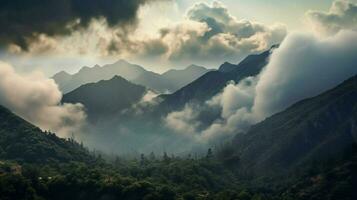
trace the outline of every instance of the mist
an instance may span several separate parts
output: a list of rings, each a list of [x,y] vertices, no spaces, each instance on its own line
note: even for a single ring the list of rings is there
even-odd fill
[[[85,124],[86,116],[83,106],[80,104],[60,104],[62,94],[53,80],[45,77],[43,73],[37,71],[25,74],[20,74],[16,72],[12,66],[4,62],[0,62],[0,104],[8,108],[16,114],[45,130],[57,133],[60,137],[68,137],[73,133],[78,133]]]

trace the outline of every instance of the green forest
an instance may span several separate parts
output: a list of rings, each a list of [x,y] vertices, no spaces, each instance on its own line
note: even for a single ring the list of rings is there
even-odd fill
[[[85,200],[90,199],[139,199],[155,200],[183,199],[188,200],[201,199],[244,200],[281,199],[285,200],[302,199],[355,199],[356,172],[357,162],[357,146],[352,151],[346,152],[344,158],[338,161],[315,164],[290,176],[280,177],[255,177],[239,171],[239,167],[231,166],[211,151],[204,157],[196,159],[189,157],[183,158],[164,155],[157,156],[153,154],[143,155],[137,159],[125,160],[117,158],[111,162],[106,162],[98,155],[88,160],[81,162],[72,161],[67,163],[56,161],[40,164],[5,161],[1,161],[0,190],[1,199],[7,200],[20,199],[81,199]]]

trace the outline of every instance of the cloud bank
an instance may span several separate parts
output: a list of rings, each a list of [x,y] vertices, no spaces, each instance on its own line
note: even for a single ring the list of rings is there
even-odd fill
[[[344,0],[339,0],[334,2],[329,11],[329,12],[314,11],[310,11],[306,13],[307,18],[315,30],[320,33],[327,35],[332,35],[343,29],[357,30],[357,4]]]
[[[130,60],[134,60],[145,63],[173,66],[186,66],[193,63],[211,66],[215,66],[224,61],[237,62],[245,56],[252,53],[256,53],[264,50],[275,44],[280,43],[286,35],[287,31],[285,26],[281,24],[265,25],[261,23],[242,19],[239,20],[230,14],[227,8],[221,3],[217,1],[211,4],[203,3],[198,3],[189,8],[181,20],[170,25],[162,27],[153,35],[146,34],[137,30],[135,26],[130,29],[124,27],[137,19],[133,12],[130,19],[124,20],[118,16],[113,18],[118,20],[111,20],[105,15],[96,14],[84,22],[80,21],[74,24],[68,33],[64,34],[50,34],[45,31],[39,31],[31,34],[31,40],[25,39],[25,45],[16,42],[8,47],[9,52],[19,55],[26,54],[31,56],[36,55],[76,55],[81,56],[90,55],[102,59],[114,56]],[[147,0],[135,1],[137,6],[144,4]],[[124,26],[114,25],[118,23]],[[26,46],[26,51],[24,51],[24,46]]]
[[[60,103],[62,95],[54,81],[45,77],[42,73],[36,72],[26,75],[22,75],[15,72],[12,66],[6,63],[0,62],[0,104],[8,108],[13,112],[44,130],[49,130],[58,134],[63,137],[67,137],[74,133],[78,132],[81,129],[85,122],[86,116],[82,105],[78,104],[65,104],[61,105]]]
[[[186,61],[186,64],[198,62],[214,63],[218,62],[222,62],[222,60],[236,62],[247,54],[259,52],[268,48],[273,45],[281,42],[285,37],[287,32],[285,26],[281,24],[275,24],[267,26],[258,22],[254,22],[246,20],[239,20],[230,14],[227,8],[221,3],[215,0],[211,5],[204,3],[198,3],[192,6],[186,13],[185,20],[170,27],[167,27],[160,30],[160,38],[151,42],[147,43],[144,54],[155,55],[159,55],[172,62],[179,62]],[[159,49],[162,51],[150,51],[155,49]],[[151,46],[159,47],[161,48],[150,48]]]
[[[165,119],[166,126],[171,129],[179,133],[189,136],[196,133],[195,132],[199,125],[199,123],[196,119],[197,117],[197,113],[195,113],[193,108],[191,107],[193,106],[187,106],[181,111],[173,112],[167,115]]]
[[[303,34],[291,34],[272,55],[269,63],[266,67],[261,76],[256,88],[256,96],[253,109],[259,116],[264,117],[284,109],[293,103],[302,99],[313,96],[333,87],[357,73],[357,59],[356,55],[357,49],[357,32],[351,31],[342,31],[335,35],[327,38],[321,39],[315,36]]]

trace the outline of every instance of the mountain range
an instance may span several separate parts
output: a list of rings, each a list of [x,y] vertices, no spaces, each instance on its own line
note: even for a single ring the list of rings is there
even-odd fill
[[[141,66],[129,63],[123,60],[120,60],[114,63],[102,66],[96,65],[93,67],[84,67],[76,73],[72,75],[62,71],[56,74],[52,77],[59,86],[60,90],[65,94],[87,83],[94,83],[103,80],[108,80],[117,75],[122,77],[129,81],[146,87],[159,93],[170,93],[175,91],[187,84],[196,79],[210,70],[200,66],[193,65],[181,70],[170,70],[162,74],[160,74],[146,70]]]
[[[236,83],[245,78],[258,75],[266,64],[272,51],[278,47],[274,46],[272,48],[260,54],[252,55],[248,56],[238,64],[225,63],[220,66],[219,70],[209,71],[185,86],[171,94],[165,94],[157,96],[154,100],[155,104],[141,108],[144,115],[139,119],[142,120],[141,126],[145,126],[145,124],[153,124],[161,123],[161,119],[171,112],[183,109],[186,104],[201,104],[215,96],[224,89],[227,84],[232,81]],[[65,103],[82,103],[87,110],[88,117],[91,123],[98,122],[98,120],[107,121],[111,119],[115,121],[120,119],[121,120],[113,123],[125,125],[125,121],[136,124],[139,120],[136,114],[138,108],[132,106],[137,104],[149,90],[143,86],[120,76],[116,76],[107,80],[102,80],[97,82],[85,84],[64,95],[62,101]],[[95,76],[91,71],[97,71],[109,77],[111,68],[123,70],[127,69],[125,74],[121,71],[127,78],[139,80],[132,71],[143,70],[138,66],[129,64],[123,61],[118,61],[125,64],[120,64],[120,68],[116,65],[103,67],[85,68],[73,76],[78,77],[71,80],[80,80],[79,76],[88,77]],[[171,70],[159,76],[177,83],[183,85],[189,80],[194,79],[197,73],[205,71],[205,69],[195,66],[191,66],[183,70]],[[212,110],[208,110],[200,119],[207,125],[219,117],[219,113]],[[145,131],[148,127],[138,129]],[[163,130],[156,132],[166,132]]]
[[[167,112],[175,110],[182,109],[186,104],[193,103],[198,103],[200,104],[210,99],[217,94],[222,91],[227,84],[231,81],[237,83],[241,80],[250,76],[255,76],[259,74],[263,68],[267,63],[270,55],[272,51],[277,47],[273,46],[272,48],[260,54],[255,55],[251,55],[242,60],[239,64],[232,64],[227,62],[221,65],[217,71],[212,71],[208,72],[194,81],[182,88],[172,94],[162,95],[158,96],[161,100],[160,109]]]
[[[357,195],[354,189],[357,184],[357,76],[355,75],[334,88],[314,97],[303,100],[253,126],[246,133],[237,133],[233,140],[214,150],[208,149],[207,155],[201,158],[168,156],[165,150],[162,159],[157,159],[153,153],[141,154],[140,158],[129,162],[116,157],[115,162],[109,164],[100,158],[102,154],[95,155],[91,153],[81,144],[72,139],[60,139],[53,133],[45,132],[17,116],[0,105],[0,194],[8,199],[26,199],[22,196],[41,197],[48,199],[99,199],[106,196],[110,199],[143,199],[148,196],[153,199],[196,199],[192,196],[213,195],[211,199],[225,199],[228,195],[234,199],[356,199]],[[148,91],[146,87],[134,84],[120,76],[115,76],[110,79],[83,85],[64,96],[63,102],[80,102],[85,105],[90,117],[95,120],[101,115],[116,114],[140,101]],[[256,76],[263,68],[272,50],[260,54],[248,57],[238,65],[224,63],[218,71],[210,72],[173,94],[181,104],[193,102],[203,102],[223,89],[225,81],[238,81],[249,76]],[[158,110],[175,102],[170,95],[158,97],[164,101],[153,107]],[[152,135],[158,126],[155,122],[150,129],[143,130],[153,136],[155,142],[164,135]],[[143,142],[152,145],[145,135],[139,135]],[[195,88],[202,89],[193,95],[186,95]],[[118,145],[114,137],[107,137],[114,145]],[[135,128],[142,129],[138,121]],[[125,132],[126,137],[133,133]],[[216,80],[219,85],[211,84]],[[173,105],[165,108],[173,109]],[[208,83],[208,89],[203,86]],[[194,194],[187,194],[187,190]],[[124,139],[123,143],[129,142]]]
[[[235,151],[226,157],[236,157],[241,169],[251,171],[257,174],[278,174],[300,168],[307,164],[325,160],[337,158],[345,151],[356,145],[357,139],[357,76],[354,76],[334,88],[314,97],[303,100],[251,127],[248,132],[237,134],[230,147]],[[83,160],[92,159],[87,151],[80,145],[73,141],[58,138],[55,134],[44,132],[12,113],[0,105],[0,158],[29,162],[44,162],[49,159],[58,161]],[[131,84],[122,78],[117,76],[108,81],[101,81],[99,85],[104,89],[114,83],[120,83]],[[84,91],[92,86],[99,87],[94,84],[89,84],[79,88]],[[142,95],[145,89],[140,86],[135,87]]]

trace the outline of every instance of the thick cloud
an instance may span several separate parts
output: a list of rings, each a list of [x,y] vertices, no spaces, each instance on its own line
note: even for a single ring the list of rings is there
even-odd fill
[[[185,134],[186,135],[191,136],[196,133],[196,130],[200,123],[196,120],[197,116],[192,107],[193,106],[187,106],[181,111],[173,112],[167,115],[165,119],[166,126],[171,129],[179,133]]]
[[[285,25],[277,24],[267,26],[257,22],[253,22],[245,20],[238,20],[230,14],[227,8],[221,2],[213,2],[212,4],[200,3],[194,4],[186,13],[183,20],[160,29],[158,36],[152,37],[146,37],[141,35],[138,37],[132,36],[123,41],[123,37],[113,38],[112,43],[112,53],[118,53],[125,56],[133,58],[141,58],[148,61],[152,60],[159,61],[182,66],[194,63],[205,65],[214,66],[219,64],[224,61],[236,62],[248,54],[259,52],[268,48],[274,44],[280,43],[287,33]]]
[[[229,83],[224,89],[222,93],[214,97],[213,98],[212,100],[207,102],[210,105],[218,105],[222,107],[222,118],[226,118],[230,116],[235,113],[238,109],[245,107],[251,107],[253,103],[254,99],[254,87],[256,83],[256,78],[252,77],[249,77],[243,80],[238,84],[236,86],[234,82]],[[238,99],[239,101],[236,100]]]
[[[293,103],[299,100],[319,94],[323,91],[331,88],[357,73],[357,59],[356,55],[357,49],[357,32],[351,31],[342,31],[335,35],[327,38],[321,39],[315,36],[303,34],[291,34],[273,54],[256,87],[256,96],[253,110],[261,117],[265,117],[284,109]]]
[[[8,108],[18,115],[45,130],[49,130],[57,133],[64,137],[66,137],[73,133],[75,133],[81,129],[85,121],[86,116],[82,105],[78,104],[65,104],[61,105],[60,102],[62,95],[54,81],[51,79],[45,78],[42,73],[37,72],[27,75],[22,75],[15,72],[12,66],[2,62],[0,62],[0,104]]]
[[[88,26],[92,19],[104,18],[110,27],[119,26],[123,26],[135,24],[138,10],[140,6],[151,0],[77,0],[28,0],[24,1],[20,0],[2,0],[0,3],[0,44],[15,44],[21,48],[26,50],[29,42],[39,34],[44,34],[49,36],[62,35],[67,35],[74,31]]]
[[[310,11],[306,14],[309,20],[315,29],[316,31],[329,35],[334,34],[341,30],[346,29],[350,29],[357,30],[357,4],[344,0],[336,0],[333,4],[329,11],[329,12],[314,11]]]
[[[206,37],[210,37],[222,33],[230,33],[238,39],[249,38],[257,34],[262,33],[270,32],[266,26],[262,24],[256,22],[252,22],[245,20],[238,20],[233,16],[229,12],[227,8],[220,2],[217,1],[212,3],[212,5],[208,5],[205,3],[199,3],[194,5],[187,13],[187,18],[191,20],[206,23],[210,27],[210,31],[205,34]],[[275,39],[273,36],[272,40],[277,40],[274,43],[280,42],[285,35],[285,33],[282,26],[282,31],[281,35],[275,35],[276,37]],[[256,48],[261,48],[265,49],[270,46],[266,46],[260,47],[259,44],[255,44],[258,45]]]
[[[228,137],[234,133],[245,131],[250,125],[256,122],[255,116],[251,112],[252,107],[254,102],[255,94],[255,88],[257,84],[259,77],[248,77],[236,84],[232,82],[227,85],[222,92],[214,97],[206,103],[210,106],[219,106],[221,109],[221,119],[216,121],[211,125],[200,133],[198,138],[202,141],[206,142],[223,138]]]
[[[225,61],[236,63],[248,54],[259,52],[268,48],[274,44],[280,43],[286,35],[286,26],[279,24],[269,26],[256,22],[235,19],[222,3],[215,2],[211,4],[202,3],[194,4],[186,13],[180,21],[159,29],[152,35],[140,32],[140,28],[135,30],[124,28],[133,21],[120,18],[116,21],[108,19],[107,15],[101,14],[93,15],[91,20],[79,21],[74,20],[71,26],[58,26],[65,31],[58,31],[51,33],[45,30],[27,31],[30,33],[24,33],[20,30],[8,36],[10,32],[4,33],[2,38],[10,42],[7,49],[16,55],[22,55],[39,56],[76,55],[81,57],[90,55],[99,59],[107,59],[114,56],[147,64],[154,65],[185,66],[193,63],[211,66],[216,66]],[[139,1],[132,1],[142,4],[147,1],[161,1],[159,0],[143,0]],[[19,43],[17,39],[24,41]],[[28,25],[30,30],[32,26]]]
[[[164,56],[169,60],[175,62],[182,62],[183,59],[189,62],[206,62],[211,64],[217,62],[227,61],[235,62],[247,54],[261,51],[266,49],[273,45],[281,42],[286,34],[286,30],[285,26],[278,24],[267,26],[256,22],[252,22],[245,20],[238,20],[230,14],[227,8],[221,2],[214,2],[210,5],[203,3],[197,3],[187,11],[186,20],[173,26],[161,30],[161,35],[160,40],[165,48]]]
[[[250,125],[255,122],[255,118],[250,112],[252,106],[254,102],[255,92],[255,88],[258,78],[256,77],[249,77],[236,84],[233,82],[229,82],[222,92],[214,97],[203,105],[199,106],[190,104],[185,106],[184,110],[170,113],[167,115],[164,122],[167,127],[179,133],[184,133],[186,136],[190,136],[195,142],[204,143],[214,141],[219,141],[233,135],[232,133],[243,131]],[[203,123],[200,122],[200,112],[207,108],[207,105],[209,110],[217,107],[221,109],[221,117],[213,122],[212,124],[207,127],[202,127]]]

